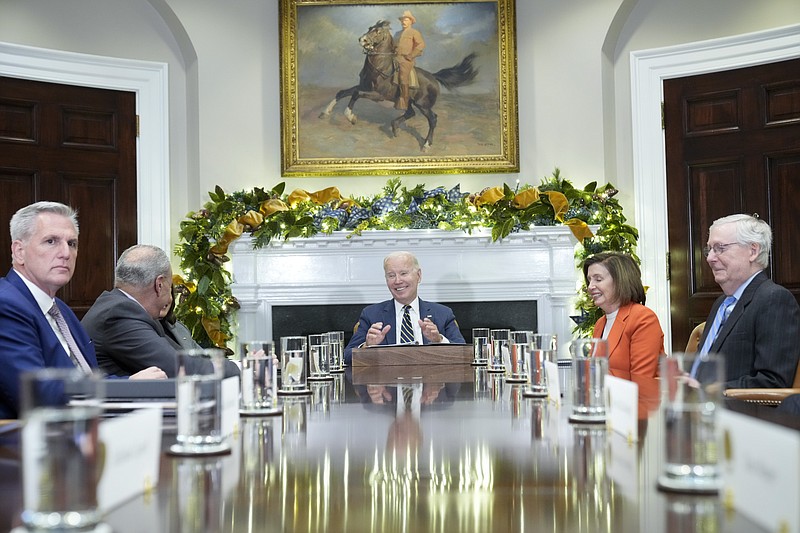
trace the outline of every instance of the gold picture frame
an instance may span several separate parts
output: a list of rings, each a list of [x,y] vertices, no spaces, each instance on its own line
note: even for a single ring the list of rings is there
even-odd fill
[[[519,172],[519,162],[515,19],[515,0],[437,0],[398,2],[387,0],[280,0],[281,112],[281,168],[283,176],[323,176]],[[402,29],[400,17],[409,11],[425,44],[422,55],[416,58],[418,78],[409,95],[411,113],[394,107],[392,95],[399,96],[399,90],[392,80],[397,66],[391,46]],[[347,112],[353,100],[352,113]]]

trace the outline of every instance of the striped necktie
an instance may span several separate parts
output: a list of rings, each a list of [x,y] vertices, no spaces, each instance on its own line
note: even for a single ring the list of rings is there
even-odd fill
[[[92,370],[77,344],[69,329],[69,328],[55,301],[52,306],[48,311],[48,314],[53,317],[59,330],[65,339],[69,350],[69,355],[74,364],[86,374],[91,374]]]
[[[412,325],[409,310],[410,312],[411,306],[409,305],[405,305],[402,320],[400,339],[400,344],[413,344],[415,341],[413,326]]]

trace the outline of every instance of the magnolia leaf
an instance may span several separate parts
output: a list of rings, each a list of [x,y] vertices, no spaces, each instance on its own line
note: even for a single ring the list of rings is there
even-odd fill
[[[202,295],[206,294],[207,291],[211,282],[211,278],[204,276],[198,281],[197,288],[197,294]]]

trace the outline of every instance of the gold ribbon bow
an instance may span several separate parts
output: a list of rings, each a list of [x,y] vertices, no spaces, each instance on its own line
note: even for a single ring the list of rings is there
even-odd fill
[[[288,199],[289,203],[292,207],[304,201],[311,201],[318,205],[323,205],[335,199],[343,199],[337,187],[329,187],[327,188],[316,192],[310,193],[302,189],[296,189],[289,195]]]
[[[485,204],[493,204],[495,203],[504,197],[504,191],[502,187],[497,186],[497,187],[488,188],[483,191],[476,197],[474,202],[476,207]]]
[[[581,220],[576,218],[571,218],[563,223],[568,226],[577,240],[582,243],[584,238],[590,238],[594,236],[594,235],[589,227],[585,222]]]
[[[539,192],[536,188],[532,188],[523,191],[517,194],[514,198],[512,202],[513,207],[520,209],[524,209],[528,207],[535,202],[539,200]]]
[[[554,219],[562,223],[564,222],[563,217],[569,208],[569,201],[563,193],[556,191],[547,191],[543,193],[547,195],[554,210]]]

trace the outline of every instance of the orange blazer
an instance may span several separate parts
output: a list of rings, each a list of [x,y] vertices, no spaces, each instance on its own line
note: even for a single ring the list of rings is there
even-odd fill
[[[631,303],[620,308],[607,338],[609,353],[609,371],[611,375],[630,380],[632,375],[647,377],[658,377],[658,369],[659,357],[664,351],[664,335],[656,315],[652,310],[638,303]],[[593,337],[601,338],[607,320],[604,316],[599,319],[594,328]]]

